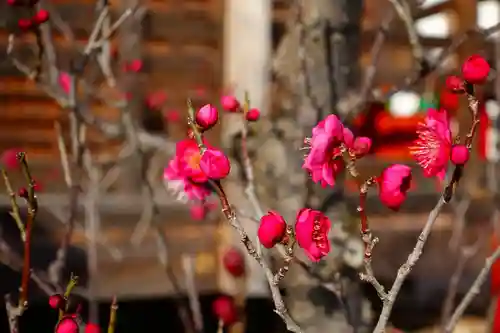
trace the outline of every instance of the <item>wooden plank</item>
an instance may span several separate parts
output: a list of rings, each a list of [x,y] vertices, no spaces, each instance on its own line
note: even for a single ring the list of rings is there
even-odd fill
[[[216,223],[208,224],[190,220],[186,211],[184,209],[182,219],[177,219],[173,216],[163,215],[160,222],[162,231],[169,247],[169,254],[174,257],[183,253],[196,253],[216,249],[218,227]],[[153,229],[148,230],[141,244],[137,247],[133,247],[130,240],[134,230],[135,224],[129,223],[123,226],[107,226],[114,221],[111,219],[101,221],[102,226],[98,233],[105,238],[108,246],[111,246],[123,251],[124,258],[152,258],[158,256],[157,238],[156,233]],[[82,248],[86,248],[87,241],[87,237],[83,228],[75,231],[72,241],[72,245]],[[64,229],[59,227],[54,234],[57,237],[62,237],[64,233]],[[112,258],[103,253],[103,259],[110,260]]]
[[[108,299],[115,295],[121,299],[144,297],[156,297],[166,295],[174,295],[175,291],[166,274],[163,268],[156,258],[146,259],[141,258],[139,259],[131,259],[125,262],[120,263],[114,262],[101,262],[99,265],[99,276],[95,283],[97,297],[103,299]],[[217,277],[216,272],[218,266],[216,256],[210,252],[203,252],[196,255],[195,259],[197,270],[195,273],[195,283],[200,294],[204,294],[217,292]],[[183,281],[185,278],[181,268],[180,257],[172,258],[169,263],[173,268],[177,281]]]
[[[144,38],[148,39],[166,41],[175,45],[203,45],[217,48],[221,47],[222,27],[222,21],[213,19],[209,11],[196,9],[182,9],[170,11],[149,11],[144,18],[143,24]]]

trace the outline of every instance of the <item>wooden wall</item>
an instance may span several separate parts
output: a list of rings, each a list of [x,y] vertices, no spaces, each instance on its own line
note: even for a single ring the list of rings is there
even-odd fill
[[[165,110],[177,110],[184,112],[187,98],[191,97],[196,105],[218,100],[222,83],[223,0],[147,0],[140,49],[144,66],[138,78],[142,94],[162,90],[168,95]],[[46,181],[44,193],[40,194],[40,205],[43,210],[56,211],[65,219],[64,205],[67,196],[60,172],[49,177],[52,172],[60,167],[54,125],[55,120],[67,123],[66,114],[32,82],[16,70],[5,54],[8,34],[21,13],[11,11],[2,0],[0,4],[0,152],[9,148],[19,148],[27,152],[35,167],[33,173],[36,178]],[[150,229],[140,247],[133,247],[129,242],[141,212],[141,197],[132,193],[124,200],[108,197],[101,199],[101,229],[99,233],[99,276],[95,284],[98,298],[107,298],[115,294],[122,297],[140,297],[173,293],[173,289],[158,259],[155,234]],[[166,195],[160,201],[164,203],[158,223],[167,240],[169,248],[169,262],[180,281],[184,281],[180,262],[181,254],[191,254],[196,259],[198,288],[202,292],[214,292],[217,288],[217,262],[216,251],[217,221],[192,221],[184,204],[169,204]],[[95,0],[54,0],[49,4],[73,30],[77,45],[84,46],[96,14],[94,8]],[[57,29],[53,29],[58,66],[64,71],[69,70],[69,64],[75,53],[74,42],[67,40]],[[28,65],[34,65],[35,41],[33,37],[18,35],[14,55]],[[95,65],[89,65],[88,76],[94,76],[98,92],[109,98],[118,98],[119,92],[105,87]],[[93,152],[101,152],[119,144],[107,141],[94,131],[89,136]],[[110,120],[117,119],[120,111],[95,101],[91,112]],[[185,125],[181,123],[165,124],[162,134],[177,137],[185,134]],[[73,246],[85,248],[88,243],[81,220],[73,238]],[[55,216],[47,223],[57,239],[62,237],[64,229]],[[140,115],[156,123],[164,121],[162,114],[150,114],[144,110]],[[122,1],[110,0],[113,16],[117,19],[122,5]],[[117,260],[110,255],[109,248],[121,250],[124,260]],[[113,41],[113,47],[120,48],[120,34]],[[114,68],[119,71],[121,67],[119,54]],[[13,175],[14,184],[20,185],[21,178]],[[203,95],[194,92],[199,89],[205,90]],[[0,184],[0,194],[4,190]]]
[[[217,97],[221,87],[222,71],[222,0],[185,0],[165,0],[161,1],[149,1],[147,5],[148,11],[144,18],[143,39],[141,46],[144,65],[139,78],[144,93],[161,90],[168,94],[167,108],[184,110],[186,98],[193,95],[193,91],[198,88],[206,89],[206,97],[198,99],[200,103]],[[65,114],[31,82],[12,66],[6,57],[7,34],[11,31],[17,19],[23,13],[18,11],[14,12],[2,2],[0,6],[0,64],[0,103],[2,110],[0,114],[0,151],[13,146],[22,148],[33,156],[48,158],[54,158],[57,154],[53,125],[55,119],[65,122]],[[94,9],[95,1],[87,0],[70,1],[66,0],[50,1],[51,6],[72,29],[78,45],[84,45],[91,29],[96,14]],[[75,55],[74,43],[69,41],[56,29],[53,29],[58,66],[63,70],[68,70],[70,61]],[[18,36],[14,55],[27,64],[34,65],[34,38],[30,36]],[[92,109],[94,113],[109,119],[116,119],[118,111],[96,102]],[[96,70],[95,66],[90,66],[88,72],[96,78],[99,91],[102,95],[118,97],[117,93],[101,86],[102,78],[95,74]],[[119,0],[110,1],[115,19],[119,14],[121,5]],[[106,143],[94,132],[91,137],[94,147],[99,141],[101,147]],[[155,119],[161,122],[163,117],[159,116]],[[118,57],[116,69],[120,69]]]

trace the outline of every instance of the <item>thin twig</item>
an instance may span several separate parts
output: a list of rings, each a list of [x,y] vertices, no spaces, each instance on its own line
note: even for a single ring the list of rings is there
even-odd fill
[[[401,20],[404,24],[407,31],[409,42],[412,48],[412,54],[415,59],[419,64],[423,61],[424,57],[423,49],[421,44],[419,38],[418,34],[416,30],[409,4],[408,4],[407,0],[389,0]]]
[[[423,251],[424,246],[435,222],[445,203],[444,199],[441,197],[435,207],[431,212],[414,248],[407,260],[398,270],[396,278],[383,303],[383,307],[373,333],[382,333],[384,332],[395,301],[400,290],[406,278],[409,274],[411,270],[419,259]]]
[[[445,298],[441,317],[442,327],[444,329],[448,320],[450,319],[453,309],[453,307],[458,290],[460,279],[461,279],[467,263],[478,251],[483,239],[479,238],[474,245],[465,247],[461,249],[457,264],[454,271],[451,276],[447,294]]]
[[[444,333],[451,333],[469,305],[475,297],[479,294],[481,286],[487,281],[491,268],[495,261],[500,258],[500,247],[498,247],[492,255],[485,260],[485,264],[476,278],[471,287],[455,310],[445,328]]]
[[[110,317],[109,319],[107,333],[114,333],[115,331],[116,321],[118,306],[117,302],[117,298],[118,297],[114,296],[110,307]]]
[[[10,198],[11,210],[10,214],[15,221],[18,227],[22,241],[25,242],[26,240],[26,233],[24,223],[22,220],[19,206],[17,202],[17,195],[14,191],[11,183],[7,173],[5,169],[1,170],[7,192]]]
[[[224,190],[220,182],[213,182],[212,180],[211,184],[216,192],[221,204],[223,213],[227,221],[238,233],[249,255],[254,258],[264,271],[271,293],[275,307],[275,311],[282,319],[286,325],[287,329],[297,333],[302,332],[301,328],[295,322],[289,314],[282,297],[279,289],[274,283],[274,276],[268,264],[258,253],[253,243],[244,229],[235,212],[231,206]],[[201,135],[194,121],[194,110],[189,100],[188,102],[188,108],[189,114],[188,123],[193,132],[194,137],[202,154],[206,151],[206,147],[203,142]]]
[[[28,287],[30,278],[31,266],[31,235],[34,222],[38,209],[38,202],[35,193],[35,182],[31,175],[31,173],[25,153],[21,152],[17,156],[20,164],[22,173],[28,185],[27,188],[27,195],[25,199],[28,205],[26,222],[25,227],[24,255],[23,268],[21,280],[19,306],[23,308],[27,306],[28,298]]]
[[[182,263],[185,279],[186,277],[186,288],[190,307],[196,332],[203,332],[203,317],[202,315],[198,292],[196,288],[195,277],[195,264],[193,258],[189,255],[183,255],[182,258]]]

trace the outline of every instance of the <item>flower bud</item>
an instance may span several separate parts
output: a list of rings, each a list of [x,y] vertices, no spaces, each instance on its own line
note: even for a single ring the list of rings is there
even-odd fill
[[[23,18],[22,18],[18,20],[18,27],[23,31],[27,31],[32,28],[33,28],[33,24],[32,20]]]
[[[228,158],[222,151],[215,149],[208,148],[201,157],[200,164],[200,168],[203,173],[209,178],[213,180],[219,180],[225,178],[229,174],[230,170],[230,162]]]
[[[260,220],[260,224],[258,230],[258,236],[259,240],[263,246],[267,248],[271,248],[282,240],[285,235],[287,225],[283,217],[278,213],[274,211],[269,211],[266,215],[262,216]]]
[[[225,296],[218,297],[213,303],[212,308],[213,312],[219,320],[220,320],[226,325],[230,325],[236,322],[238,318],[238,312],[234,301],[231,297]]]
[[[445,82],[446,88],[450,91],[454,93],[461,93],[465,92],[464,84],[464,80],[463,79],[459,77],[454,75],[451,75],[447,77]]]
[[[33,18],[33,22],[37,24],[42,24],[48,21],[50,17],[50,15],[48,11],[42,9],[38,11]]]
[[[239,102],[234,96],[230,95],[225,95],[221,97],[221,104],[223,109],[230,112],[238,112],[240,108],[240,104]]]
[[[64,316],[58,323],[55,330],[55,333],[78,333],[79,331],[79,327],[75,319],[70,316]]]
[[[460,145],[454,145],[451,150],[451,162],[456,165],[464,165],[468,160],[470,155],[469,150],[465,145],[458,144]]]
[[[100,333],[101,331],[100,326],[94,323],[87,323],[85,326],[85,328],[84,333]]]
[[[483,84],[487,80],[490,70],[490,66],[486,60],[482,56],[478,55],[472,55],[463,63],[462,68],[462,75],[465,81],[472,84]]]
[[[64,297],[59,294],[54,294],[49,297],[49,306],[54,309],[63,309],[65,306],[65,302],[66,304]]]
[[[239,250],[235,248],[231,248],[224,253],[222,260],[224,268],[234,277],[240,277],[244,275],[245,271],[245,263],[243,255]]]
[[[196,122],[202,129],[207,130],[214,126],[217,122],[219,117],[217,109],[212,105],[211,104],[207,104],[203,106],[196,112],[195,119]]]
[[[260,113],[259,109],[255,108],[251,108],[246,114],[246,120],[251,121],[253,122],[258,120],[260,117]]]
[[[366,137],[356,137],[354,141],[352,151],[357,157],[362,157],[369,153],[370,150],[372,145],[372,141],[370,138]]]

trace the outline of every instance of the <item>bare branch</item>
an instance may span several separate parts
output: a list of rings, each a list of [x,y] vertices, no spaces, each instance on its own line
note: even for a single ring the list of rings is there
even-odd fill
[[[418,34],[415,28],[415,25],[412,16],[411,10],[407,0],[389,0],[401,20],[404,24],[407,31],[409,42],[412,48],[412,52],[415,59],[420,65],[424,59],[424,55],[422,46],[420,42]]]
[[[271,292],[275,307],[275,311],[282,319],[285,323],[288,330],[297,333],[302,332],[301,328],[297,325],[293,319],[289,314],[278,287],[274,282],[274,275],[268,264],[259,254],[255,246],[244,229],[235,212],[230,204],[222,186],[219,182],[211,181],[211,184],[214,188],[219,198],[222,207],[222,211],[227,221],[238,233],[241,238],[241,241],[245,247],[249,255],[254,258],[263,270]],[[205,145],[201,137],[201,134],[194,122],[194,110],[190,102],[188,104],[188,110],[189,114],[188,123],[193,133],[195,139],[200,149],[202,155],[206,149]]]
[[[186,287],[191,311],[196,332],[203,332],[203,319],[199,300],[199,296],[196,288],[195,279],[195,264],[193,258],[189,255],[184,255],[182,258],[182,262],[184,273],[186,280]]]
[[[462,316],[467,308],[474,298],[476,296],[479,294],[481,286],[487,281],[489,273],[494,262],[500,258],[500,247],[498,247],[492,255],[486,259],[485,264],[473,283],[471,287],[455,310],[445,328],[444,333],[451,333],[454,329],[458,321]]]

